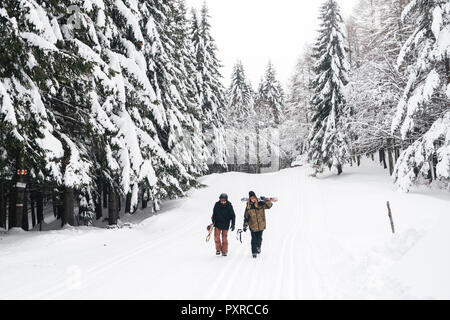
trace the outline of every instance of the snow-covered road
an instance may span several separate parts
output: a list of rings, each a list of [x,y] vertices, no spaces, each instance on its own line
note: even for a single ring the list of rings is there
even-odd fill
[[[414,274],[409,274],[401,263],[406,258],[415,262],[425,257],[413,250],[448,213],[449,204],[448,193],[425,191],[415,194],[406,194],[395,191],[386,173],[370,162],[360,169],[348,169],[342,177],[326,176],[316,180],[308,176],[308,169],[298,168],[262,175],[250,175],[235,173],[207,176],[201,180],[208,187],[190,192],[189,198],[168,202],[163,207],[163,212],[128,228],[112,230],[83,227],[58,231],[28,233],[16,231],[0,236],[0,298],[86,299],[337,299],[450,297],[450,289],[433,290],[433,286],[426,292],[412,286],[412,279],[428,276],[419,270]],[[242,228],[244,205],[237,200],[246,195],[252,189],[260,196],[276,196],[280,199],[267,214],[268,228],[264,234],[262,255],[255,261],[250,255],[250,234],[244,234],[243,244],[236,240],[235,233],[230,233],[230,252],[228,257],[216,257],[213,241],[205,243],[206,227],[210,220],[214,203],[222,192],[228,193],[237,215],[237,228]],[[398,235],[392,236],[385,206],[388,199],[392,204]],[[449,260],[449,251],[430,257],[429,248],[424,248],[430,258]],[[148,213],[139,212],[138,216],[123,219],[133,222]]]

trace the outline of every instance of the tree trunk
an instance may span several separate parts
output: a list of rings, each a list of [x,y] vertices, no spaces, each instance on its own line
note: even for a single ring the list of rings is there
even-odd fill
[[[361,164],[361,156],[358,155],[357,158],[357,166],[359,167]]]
[[[53,213],[55,218],[58,218],[58,214],[57,199],[57,194],[56,196],[54,189],[52,192],[52,205]]]
[[[9,194],[10,194],[8,204],[8,229],[14,228],[16,223],[15,224],[16,216],[16,209],[15,205],[16,205],[15,197],[16,195],[14,191],[13,192],[14,187],[12,185],[11,188],[12,189]]]
[[[259,174],[261,173],[260,154],[260,133],[259,124],[257,124],[256,129],[256,173]]]
[[[394,172],[394,168],[393,151],[393,143],[392,138],[388,138],[390,139],[387,139],[387,146],[388,158],[390,175],[392,176]]]
[[[338,165],[337,167],[338,173],[338,175],[341,175],[343,172],[342,165]]]
[[[108,207],[108,197],[107,199],[108,193],[108,187],[105,182],[103,185],[102,192],[103,190],[103,208],[107,209]]]
[[[400,152],[399,148],[395,148],[394,152],[395,156],[395,162],[396,164],[400,156]]]
[[[142,209],[146,209],[148,206],[148,190],[144,190],[144,192],[142,192]]]
[[[371,160],[374,161],[375,161],[374,155],[375,154],[371,153]]]
[[[19,228],[23,228],[24,207],[25,197],[25,183],[26,183],[24,175],[17,175],[17,181],[15,185],[13,186],[15,195],[14,198],[14,206],[15,212],[14,216],[13,227]],[[19,163],[18,168],[22,167],[21,166],[20,162],[17,163]]]
[[[384,167],[384,169],[388,169],[385,155],[385,151],[383,147],[382,149],[379,150],[380,163],[382,163]]]
[[[249,146],[249,140],[250,140],[248,136],[246,136],[245,139],[245,162],[247,169],[247,173],[250,173],[250,163]]]
[[[130,214],[131,212],[131,199],[132,195],[133,194],[129,193],[126,195],[125,212],[126,213]]]
[[[6,229],[6,221],[5,202],[5,190],[3,181],[0,180],[0,228]]]
[[[95,204],[96,220],[98,220],[102,218],[102,200],[103,184],[99,182],[97,182],[98,191],[98,195],[95,198]]]
[[[31,191],[30,198],[31,215],[32,221],[32,229],[37,224],[36,213],[36,193],[34,190],[32,193]]]
[[[36,206],[37,216],[37,223],[40,224],[40,230],[42,230],[42,223],[44,220],[44,200],[42,192],[38,191],[37,196],[37,202]]]
[[[108,210],[109,220],[108,218],[109,224],[110,225],[117,225],[118,218],[119,214],[118,207],[118,196],[111,190],[109,194],[109,199]]]
[[[237,147],[238,141],[236,137],[234,140],[234,171],[239,171],[238,168],[238,164],[237,151]]]
[[[23,209],[22,224],[22,229],[26,231],[30,230],[29,229],[28,209],[28,197],[25,188],[24,193]]]
[[[450,58],[446,58],[445,61],[445,66],[447,77],[447,84],[450,84]]]
[[[65,186],[67,187],[64,187],[63,200],[63,210],[61,218],[61,226],[64,227],[67,223],[71,226],[75,226],[74,219],[74,192],[73,188],[69,187]]]
[[[434,153],[432,163],[432,169],[434,176],[435,179],[437,179],[437,172],[438,158],[436,153]]]

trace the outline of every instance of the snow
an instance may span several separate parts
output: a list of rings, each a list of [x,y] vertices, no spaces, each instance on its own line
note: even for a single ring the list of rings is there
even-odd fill
[[[340,178],[327,173],[317,179],[309,177],[309,169],[300,167],[263,175],[250,175],[239,173],[215,174],[200,179],[208,187],[189,192],[189,198],[163,202],[161,214],[151,215],[151,210],[121,217],[122,224],[131,224],[131,228],[108,229],[80,227],[39,233],[11,232],[0,236],[0,299],[28,298],[47,299],[326,299],[383,299],[450,298],[450,279],[448,272],[450,265],[450,237],[448,231],[450,224],[448,193],[424,188],[409,194],[395,191],[388,174],[375,163],[366,160],[361,168],[348,168]],[[244,205],[237,200],[247,195],[249,190],[255,190],[259,196],[276,196],[280,199],[267,214],[268,229],[264,232],[263,253],[255,260],[251,258],[249,233],[243,233],[243,244],[236,240],[234,232],[229,234],[230,250],[228,258],[216,257],[213,241],[205,244],[206,230],[214,203],[222,192],[228,193],[237,215],[236,228],[242,228]],[[390,201],[397,233],[392,235],[385,201]]]
[[[53,26],[50,22],[46,12],[40,5],[33,0],[28,0],[26,1],[22,1],[22,5],[30,10],[28,12],[25,16],[26,18],[34,27],[41,35],[44,40],[49,43],[54,44],[57,42],[59,34],[55,35]]]
[[[139,23],[139,20],[137,16],[136,17],[137,10],[128,8],[123,2],[122,0],[116,0],[114,3],[117,8],[122,15],[127,21],[127,22],[131,27],[134,33],[135,38],[139,41],[143,41],[144,40]]]
[[[3,121],[10,123],[11,125],[16,126],[17,124],[17,120],[15,115],[14,108],[7,89],[10,86],[6,86],[6,83],[4,83],[0,81],[0,112],[3,116]]]
[[[88,185],[92,183],[90,172],[92,164],[89,162],[81,158],[80,151],[77,146],[70,138],[63,134],[61,134],[70,151],[70,158],[68,163],[65,169],[64,178],[64,185],[69,187],[78,188]]]
[[[44,50],[54,51],[58,51],[57,47],[52,43],[46,40],[42,37],[34,33],[28,32],[22,32],[21,35],[24,39],[28,41],[32,45]]]

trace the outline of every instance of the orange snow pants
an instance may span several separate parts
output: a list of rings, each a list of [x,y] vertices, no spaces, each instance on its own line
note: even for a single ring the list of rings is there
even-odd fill
[[[221,251],[223,253],[228,253],[228,237],[227,239],[228,234],[228,230],[223,230],[216,228],[215,229],[215,233],[214,233],[216,249],[217,251]]]

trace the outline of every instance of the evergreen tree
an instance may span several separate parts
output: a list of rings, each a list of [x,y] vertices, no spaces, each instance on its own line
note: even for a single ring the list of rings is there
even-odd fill
[[[242,125],[243,124],[247,124],[250,118],[254,114],[253,105],[253,97],[252,90],[251,86],[246,78],[244,68],[240,60],[234,67],[231,80],[231,84],[228,90],[228,105],[227,120],[231,121],[234,124]]]
[[[348,83],[348,63],[346,59],[347,50],[342,19],[339,6],[335,0],[327,0],[322,6],[320,15],[321,25],[319,37],[314,47],[315,66],[314,70],[316,77],[313,83],[314,95],[311,102],[316,110],[313,119],[314,123],[309,136],[309,158],[316,168],[321,168],[325,166],[337,171],[337,175],[342,173],[342,168],[349,156],[349,138],[348,129],[345,123],[351,113],[345,99],[345,88]]]
[[[276,77],[276,72],[272,63],[269,62],[265,72],[264,79],[259,89],[260,97],[263,101],[259,108],[257,112],[260,119],[264,119],[264,122],[269,126],[276,128],[281,124],[284,105],[284,94],[280,83]]]
[[[206,172],[208,152],[201,126],[205,118],[205,104],[199,95],[197,61],[191,40],[185,6],[182,0],[172,1],[150,0],[42,1],[2,1],[0,12],[2,38],[8,40],[1,44],[0,89],[0,176],[6,179],[20,179],[14,174],[18,168],[30,170],[30,178],[35,183],[44,184],[59,190],[54,195],[62,223],[74,224],[74,208],[79,204],[79,218],[91,221],[102,216],[102,196],[110,195],[110,224],[117,224],[119,198],[126,197],[125,211],[132,213],[137,207],[140,194],[145,201],[154,200],[156,209],[158,199],[183,195],[185,190],[196,184],[195,178]],[[218,121],[220,113],[211,114],[210,124],[215,121],[216,137],[221,135],[222,122]],[[10,211],[11,226],[21,226],[22,214]],[[26,191],[16,189],[13,201],[22,201]],[[209,38],[207,55],[213,54]],[[214,68],[208,66],[208,74],[214,73]],[[12,201],[9,208],[16,208]]]
[[[399,56],[398,65],[407,64],[410,72],[403,96],[400,100],[397,109],[392,125],[392,132],[399,130],[403,139],[411,139],[416,140],[408,149],[404,151],[398,161],[395,173],[395,179],[402,189],[408,190],[418,178],[430,176],[447,181],[450,177],[449,127],[450,113],[449,109],[450,101],[450,1],[446,0],[425,1],[421,0],[412,0],[404,10],[402,18],[411,21],[415,27],[414,31],[404,44]],[[415,59],[406,59],[411,54]]]
[[[206,134],[208,147],[212,152],[214,163],[225,167],[226,162],[225,133],[224,128],[226,105],[225,90],[221,82],[222,77],[219,70],[221,65],[217,57],[217,48],[214,40],[211,34],[211,26],[209,22],[210,18],[206,4],[203,5],[200,18],[195,11],[192,12],[191,31],[191,37],[196,59],[197,81],[197,86],[201,103],[203,115],[202,121],[204,133]]]

